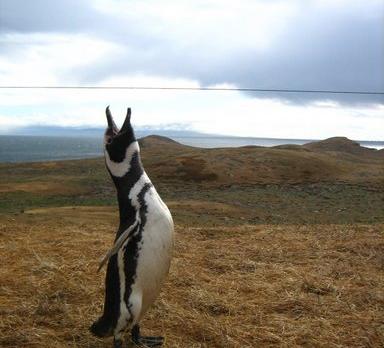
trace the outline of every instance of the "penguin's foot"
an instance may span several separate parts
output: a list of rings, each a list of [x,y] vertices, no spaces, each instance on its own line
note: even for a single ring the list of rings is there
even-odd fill
[[[164,341],[164,337],[158,336],[153,336],[143,337],[141,336],[140,338],[134,341],[133,339],[132,341],[135,346],[145,348],[155,347],[159,347],[163,345]]]
[[[158,336],[147,336],[145,337],[140,335],[140,330],[138,325],[135,325],[132,329],[132,343],[136,346],[145,348],[148,347],[159,347],[163,345],[164,341],[164,337]]]

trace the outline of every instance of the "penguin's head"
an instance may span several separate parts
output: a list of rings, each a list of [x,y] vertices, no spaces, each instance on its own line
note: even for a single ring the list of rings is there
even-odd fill
[[[109,159],[115,162],[121,162],[125,159],[127,148],[136,141],[133,129],[130,121],[131,115],[131,108],[128,108],[125,120],[121,128],[122,129],[118,129],[113,119],[112,115],[108,106],[106,109],[106,113],[107,121],[108,125],[105,131],[104,138],[104,148],[106,155],[108,155]]]

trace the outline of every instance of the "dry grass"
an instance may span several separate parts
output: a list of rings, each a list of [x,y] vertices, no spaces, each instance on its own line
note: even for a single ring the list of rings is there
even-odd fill
[[[177,237],[171,272],[160,297],[141,325],[146,334],[166,334],[166,347],[194,348],[203,347],[384,347],[384,218],[382,209],[384,186],[383,152],[360,149],[344,139],[335,139],[307,147],[220,149],[203,150],[185,146],[156,137],[149,137],[141,142],[144,165],[159,191],[166,198],[175,218]],[[97,274],[98,259],[111,247],[117,222],[114,191],[101,159],[92,160],[18,164],[0,164],[0,252],[0,347],[28,347],[51,348],[78,347],[98,348],[111,346],[111,339],[101,340],[89,335],[88,326],[101,314],[104,294],[104,274]]]
[[[372,225],[313,225],[309,226],[249,225],[235,227],[177,226],[177,240],[171,272],[160,298],[148,314],[142,325],[145,332],[167,335],[166,347],[377,347],[384,346],[384,257],[383,224]],[[96,273],[98,259],[112,242],[116,218],[114,210],[90,207],[79,208],[39,209],[15,216],[2,216],[0,220],[0,249],[2,264],[0,275],[0,347],[110,347],[111,341],[95,339],[88,332],[88,326],[101,313],[103,296],[103,275]]]
[[[59,179],[58,182],[48,181],[41,180],[43,181],[35,181],[19,183],[12,183],[12,185],[6,184],[0,184],[0,193],[14,192],[18,192],[18,191],[22,192],[35,193],[44,193],[42,194],[52,193],[62,195],[72,195],[81,193],[80,187],[68,186],[66,187],[62,185]]]

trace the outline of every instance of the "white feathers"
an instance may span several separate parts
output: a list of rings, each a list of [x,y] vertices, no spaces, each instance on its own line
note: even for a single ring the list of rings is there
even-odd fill
[[[142,307],[140,317],[142,317],[155,300],[159,293],[164,280],[168,273],[172,256],[173,238],[173,223],[171,215],[168,209],[162,201],[153,187],[146,194],[144,198],[147,206],[147,219],[142,234],[142,242],[138,259],[135,285],[143,292],[142,303]]]
[[[143,172],[143,173],[139,179],[134,185],[130,191],[129,196],[133,205],[134,206],[138,209],[140,208],[140,204],[138,201],[138,196],[141,191],[145,185],[146,184],[150,184],[151,182],[149,178],[145,172]]]
[[[139,215],[135,217],[142,234],[137,260],[137,264],[135,280],[131,287],[131,295],[127,303],[121,303],[120,306],[129,306],[131,309],[135,302],[137,311],[129,311],[133,318],[128,318],[134,322],[139,321],[149,307],[155,300],[160,292],[161,286],[165,278],[168,273],[172,254],[173,240],[173,221],[170,213],[167,207],[163,202],[155,189],[152,185],[145,171],[140,178],[135,184],[130,191],[129,196],[131,203],[138,211],[143,208],[141,204],[145,204],[145,217],[142,222]],[[139,201],[139,196],[147,184],[151,185]],[[124,265],[118,261],[119,275],[123,272]],[[124,251],[124,247],[130,238],[128,238],[123,243],[118,255]],[[122,288],[126,281],[125,277],[120,279],[120,288]],[[122,311],[118,322],[125,322],[122,318],[126,313]],[[136,301],[140,297],[140,306]],[[134,228],[132,228],[133,233],[136,233]]]

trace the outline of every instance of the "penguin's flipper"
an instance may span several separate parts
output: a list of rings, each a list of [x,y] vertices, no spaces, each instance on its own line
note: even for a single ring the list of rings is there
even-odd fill
[[[102,268],[113,255],[116,254],[121,247],[126,241],[126,240],[131,238],[132,235],[136,229],[140,221],[136,220],[135,221],[135,222],[126,229],[115,242],[114,245],[104,257],[100,260],[99,265],[97,272],[99,272]]]

